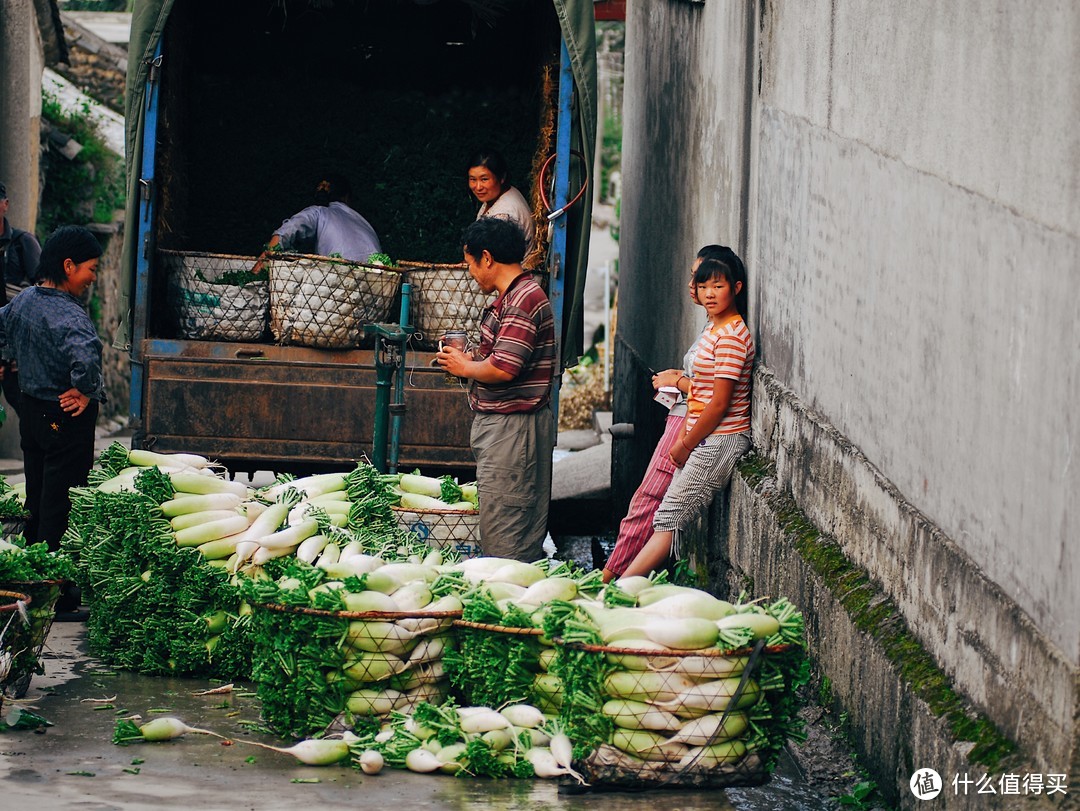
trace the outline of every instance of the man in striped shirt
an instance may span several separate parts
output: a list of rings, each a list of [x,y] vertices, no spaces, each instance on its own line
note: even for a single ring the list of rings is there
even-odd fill
[[[522,267],[527,238],[515,222],[499,217],[482,217],[467,227],[463,234],[464,257],[471,275],[485,293],[498,292],[495,301],[483,311],[479,345],[470,354],[448,346],[440,350],[436,360],[449,373],[471,381],[469,397],[474,416],[470,440],[477,465],[481,542],[485,555],[510,558],[530,562],[543,558],[543,542],[546,536],[555,428],[550,401],[556,358],[554,323],[550,303],[540,286]]]

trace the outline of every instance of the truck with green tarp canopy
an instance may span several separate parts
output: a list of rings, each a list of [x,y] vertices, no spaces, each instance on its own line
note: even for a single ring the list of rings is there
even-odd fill
[[[202,310],[212,329],[196,332],[177,312],[178,267],[190,270],[195,257],[256,258],[282,220],[309,204],[318,173],[335,170],[352,181],[351,205],[370,221],[403,277],[433,286],[461,270],[460,233],[478,211],[465,183],[468,155],[492,147],[507,157],[513,181],[533,207],[540,247],[533,268],[547,286],[559,329],[561,364],[574,365],[582,352],[582,307],[592,207],[586,173],[592,164],[596,131],[594,13],[590,0],[254,0],[136,0],[133,10],[127,88],[127,218],[122,271],[123,321],[114,343],[130,352],[133,447],[206,454],[238,470],[339,468],[373,452],[378,364],[396,349],[370,334],[353,345],[337,346],[281,338],[271,285],[269,325],[262,333],[217,335],[217,297],[191,292],[206,280],[195,261],[196,284],[181,288],[180,304]],[[441,370],[431,365],[436,334],[411,335],[395,380],[393,460],[403,468],[471,468],[468,403],[462,386],[448,386]],[[398,321],[400,289],[387,309],[385,321]],[[445,299],[429,298],[425,307],[446,310]],[[410,315],[421,317],[416,293]]]

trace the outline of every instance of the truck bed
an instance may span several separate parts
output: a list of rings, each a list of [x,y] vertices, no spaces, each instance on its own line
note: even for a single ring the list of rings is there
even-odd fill
[[[161,452],[194,452],[218,460],[234,471],[283,470],[281,459],[289,459],[289,472],[324,469],[344,469],[372,454],[376,393],[376,369],[373,349],[326,350],[294,346],[181,340],[147,339],[142,346],[146,375],[146,401],[141,435],[135,438],[145,446]],[[464,387],[446,385],[444,372],[430,366],[432,352],[408,352],[404,395],[405,411],[401,427],[399,469],[448,472],[472,479],[474,463],[469,443],[471,416]]]

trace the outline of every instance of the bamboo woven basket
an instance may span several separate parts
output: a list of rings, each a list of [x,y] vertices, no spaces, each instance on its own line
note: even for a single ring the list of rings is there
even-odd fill
[[[636,756],[615,745],[619,731],[617,723],[612,730],[613,740],[601,743],[586,757],[573,764],[593,789],[634,789],[678,788],[691,789],[760,786],[772,777],[763,758],[757,753],[735,744],[731,755],[718,762],[706,765],[701,761],[705,744],[693,747],[667,744],[660,746],[646,758]],[[595,645],[554,639],[557,648],[584,651],[606,658],[610,664],[625,656],[641,657],[646,666],[641,669],[659,673],[671,672],[672,661],[700,656],[706,659],[747,658],[738,676],[739,682],[727,708],[715,714],[721,716],[710,743],[724,744],[748,733],[748,729],[729,737],[722,737],[729,715],[743,712],[742,701],[764,655],[783,652],[791,648],[787,645],[766,648],[762,642],[753,649],[723,650],[715,649],[661,652],[609,645]],[[664,703],[642,701],[642,706],[654,711]],[[572,698],[563,706],[563,712],[573,712]]]
[[[405,269],[406,281],[411,285],[410,320],[420,335],[416,338],[422,346],[434,349],[445,332],[462,329],[473,343],[479,339],[481,311],[490,303],[491,296],[482,291],[469,272],[465,264],[439,264],[401,261],[400,266]]]
[[[283,253],[274,253],[266,260],[269,271],[270,327],[276,341],[281,344],[340,349],[359,347],[365,337],[364,325],[386,321],[401,284],[402,274],[396,269],[368,263],[352,262],[337,258]]]
[[[221,283],[224,274],[251,271],[257,261],[256,257],[209,253],[160,250],[159,255],[166,273],[167,285],[166,301],[181,338],[200,340],[257,341],[263,338],[267,328],[269,289],[265,276],[242,285]]]
[[[481,542],[479,510],[464,511],[452,510],[414,510],[396,506],[391,508],[398,525],[435,549],[450,547],[454,548],[462,558],[473,558],[483,554]]]
[[[279,734],[294,737],[311,736],[336,723],[348,728],[353,719],[369,715],[352,707],[351,697],[364,690],[390,691],[387,682],[369,683],[359,678],[356,684],[348,684],[344,678],[332,678],[331,673],[338,674],[348,665],[352,654],[362,659],[362,647],[350,652],[350,643],[345,641],[359,621],[377,623],[376,630],[390,623],[433,621],[431,627],[416,634],[413,649],[426,639],[451,633],[453,621],[461,617],[461,611],[439,611],[363,612],[337,611],[273,603],[253,603],[252,620],[259,626],[253,657],[253,676],[263,703],[263,716],[268,726]],[[406,711],[420,701],[439,703],[447,696],[449,685],[436,681],[411,690],[393,690],[400,696],[382,717],[392,711]],[[274,638],[289,630],[288,623],[301,623],[308,642],[283,659],[276,647],[259,641]],[[403,668],[394,676],[408,679],[414,667],[431,665],[430,660]]]

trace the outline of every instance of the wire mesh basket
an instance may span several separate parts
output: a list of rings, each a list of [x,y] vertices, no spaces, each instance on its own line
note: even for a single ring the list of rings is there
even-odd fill
[[[591,752],[573,764],[591,786],[614,788],[712,788],[761,785],[771,778],[765,757],[753,749],[751,713],[763,696],[756,679],[761,661],[769,650],[759,643],[754,650],[724,651],[713,649],[690,651],[659,651],[556,641],[564,667],[573,651],[579,673],[583,669],[596,677],[592,684],[575,684],[559,713],[564,724],[590,740]],[[576,675],[563,670],[564,678]]]
[[[364,338],[364,325],[386,321],[401,284],[401,273],[384,266],[353,262],[335,258],[290,254],[273,254],[267,261],[269,272],[270,328],[276,341],[285,345],[300,345],[321,348],[356,348]]]
[[[14,667],[16,660],[32,647],[31,621],[28,613],[33,601],[29,594],[13,590],[0,589],[0,686],[6,687],[14,677]],[[0,705],[1,707],[6,690],[0,690]]]
[[[254,341],[262,339],[266,332],[269,301],[269,290],[266,278],[252,278],[251,271],[256,262],[255,257],[208,253],[161,250],[159,254],[167,276],[167,304],[179,333],[183,338],[201,340]]]
[[[440,549],[450,547],[456,550],[462,558],[479,557],[482,553],[480,530],[480,511],[436,510],[417,511],[400,507],[391,507],[392,511],[399,526],[433,548]]]
[[[0,519],[0,530],[5,538],[16,535],[24,535],[26,525],[26,521],[25,517],[9,516]]]
[[[253,606],[255,646],[253,672],[267,725],[278,734],[300,738],[320,731],[337,721],[350,728],[356,718],[384,718],[396,711],[407,712],[419,702],[442,703],[450,690],[442,666],[442,655],[453,645],[452,622],[461,617],[461,611],[358,612],[334,611],[279,604],[257,604]],[[304,643],[283,655],[277,640],[304,638]]]
[[[30,634],[27,647],[14,656],[7,678],[0,681],[3,692],[12,698],[20,698],[26,694],[34,674],[44,672],[41,655],[55,616],[55,608],[64,580],[46,580],[42,581],[12,581],[0,582],[0,593],[26,593],[32,602],[28,612],[30,623]]]
[[[443,333],[454,330],[462,330],[475,342],[479,337],[479,327],[482,311],[490,302],[491,296],[483,292],[469,272],[466,265],[428,264],[404,261],[399,264],[406,269],[406,280],[411,286],[411,321],[419,333],[420,344],[434,349]]]

